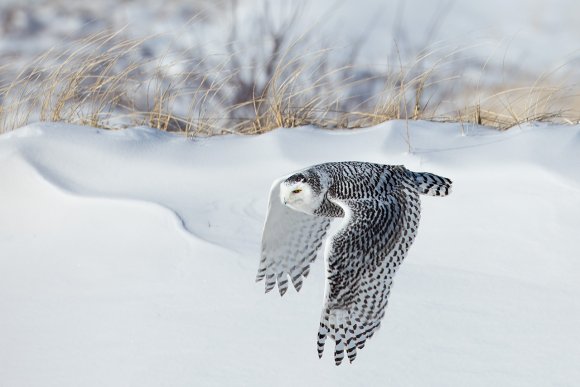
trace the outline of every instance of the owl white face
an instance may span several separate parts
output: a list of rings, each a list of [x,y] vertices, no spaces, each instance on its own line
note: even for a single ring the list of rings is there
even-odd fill
[[[304,181],[295,181],[289,182],[285,181],[280,184],[280,201],[287,206],[295,210],[308,214],[312,214],[319,203],[310,185]]]

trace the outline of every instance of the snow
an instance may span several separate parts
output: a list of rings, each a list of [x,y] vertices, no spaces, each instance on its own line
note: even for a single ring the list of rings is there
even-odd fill
[[[497,0],[449,1],[408,0],[404,1],[362,0],[355,2],[326,0],[314,2],[296,1],[291,4],[280,0],[246,0],[238,2],[238,18],[242,29],[238,31],[238,38],[250,46],[269,43],[259,39],[266,26],[253,24],[266,7],[273,24],[283,24],[297,8],[299,16],[296,21],[296,38],[311,28],[317,29],[314,39],[326,47],[335,48],[360,44],[361,36],[365,43],[361,53],[363,64],[384,63],[394,40],[398,41],[400,51],[416,53],[430,45],[443,42],[447,45],[463,47],[478,46],[471,54],[484,61],[490,56],[500,66],[509,64],[541,72],[556,68],[561,60],[578,60],[578,25],[576,16],[580,10],[580,3],[564,0],[513,0],[509,2]],[[12,57],[27,56],[29,61],[51,47],[109,29],[117,31],[125,28],[127,36],[138,39],[156,34],[169,34],[169,39],[150,46],[156,57],[163,57],[170,45],[176,52],[197,46],[200,36],[204,45],[221,45],[230,37],[231,5],[229,1],[214,2],[206,0],[173,0],[161,3],[152,0],[124,1],[105,0],[89,3],[77,4],[62,0],[4,0],[0,6],[4,19],[4,27],[0,34],[0,51]]]
[[[184,386],[267,385],[520,386],[575,385],[580,378],[580,268],[578,238],[580,211],[580,126],[529,124],[504,132],[457,124],[393,121],[372,128],[350,131],[326,131],[310,127],[277,130],[260,136],[225,136],[189,139],[143,127],[115,131],[48,123],[34,124],[0,136],[0,386]],[[263,295],[263,283],[254,283],[259,257],[259,245],[270,185],[275,178],[308,165],[331,160],[357,160],[406,165],[409,169],[434,172],[454,179],[454,193],[446,198],[422,197],[423,211],[419,235],[396,279],[383,326],[352,363],[336,367],[328,347],[322,360],[317,359],[315,341],[324,285],[322,261],[316,262],[299,295],[291,289],[282,299],[276,292]]]

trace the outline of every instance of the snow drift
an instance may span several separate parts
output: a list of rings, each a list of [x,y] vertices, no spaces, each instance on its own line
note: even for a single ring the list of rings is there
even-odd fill
[[[255,137],[228,136],[189,139],[144,128],[111,131],[58,124],[34,124],[0,137],[0,384],[10,386],[83,386],[300,385],[527,386],[572,385],[580,379],[580,282],[580,249],[577,242],[580,214],[580,127],[530,124],[504,132],[455,124],[397,121],[357,131],[326,131],[313,128],[281,129]],[[405,165],[412,170],[427,170],[454,179],[454,193],[444,200],[422,196],[423,213],[418,237],[396,278],[383,326],[352,364],[336,368],[330,355],[317,360],[315,341],[323,292],[324,273],[321,260],[316,262],[300,293],[263,295],[263,285],[254,283],[259,257],[259,243],[271,181],[280,176],[313,163],[352,160]]]

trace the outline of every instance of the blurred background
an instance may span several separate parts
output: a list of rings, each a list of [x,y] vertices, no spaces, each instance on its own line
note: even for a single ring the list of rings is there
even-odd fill
[[[36,1],[1,0],[0,5],[0,92],[2,132],[34,120],[66,121],[113,128],[139,124],[196,134],[211,134],[227,132],[259,133],[275,127],[311,124],[328,127],[354,127],[370,125],[390,119],[423,119],[487,124],[503,129],[531,120],[578,122],[579,116],[578,82],[580,58],[580,26],[574,18],[580,13],[580,3],[572,0],[454,1],[400,0],[316,1],[243,0],[93,1],[40,0]]]

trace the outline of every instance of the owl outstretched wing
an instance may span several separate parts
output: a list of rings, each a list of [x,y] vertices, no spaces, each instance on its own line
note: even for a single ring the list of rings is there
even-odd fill
[[[335,341],[335,362],[338,366],[343,359],[345,350],[351,362],[355,359],[357,350],[363,348],[366,340],[378,330],[386,308],[394,274],[404,257],[415,236],[419,213],[418,197],[406,197],[403,192],[399,192],[381,199],[331,200],[344,209],[346,215],[342,228],[329,237],[331,241],[326,252],[327,276],[325,299],[318,335],[318,353],[321,358],[327,336]]]
[[[332,219],[330,218],[308,215],[291,209],[280,202],[280,184],[285,177],[274,182],[271,188],[267,215],[262,237],[261,258],[257,275],[256,282],[265,279],[265,291],[270,292],[277,282],[279,293],[283,296],[288,289],[288,276],[298,292],[301,288],[303,279],[308,276],[310,264],[315,260],[320,249]]]

